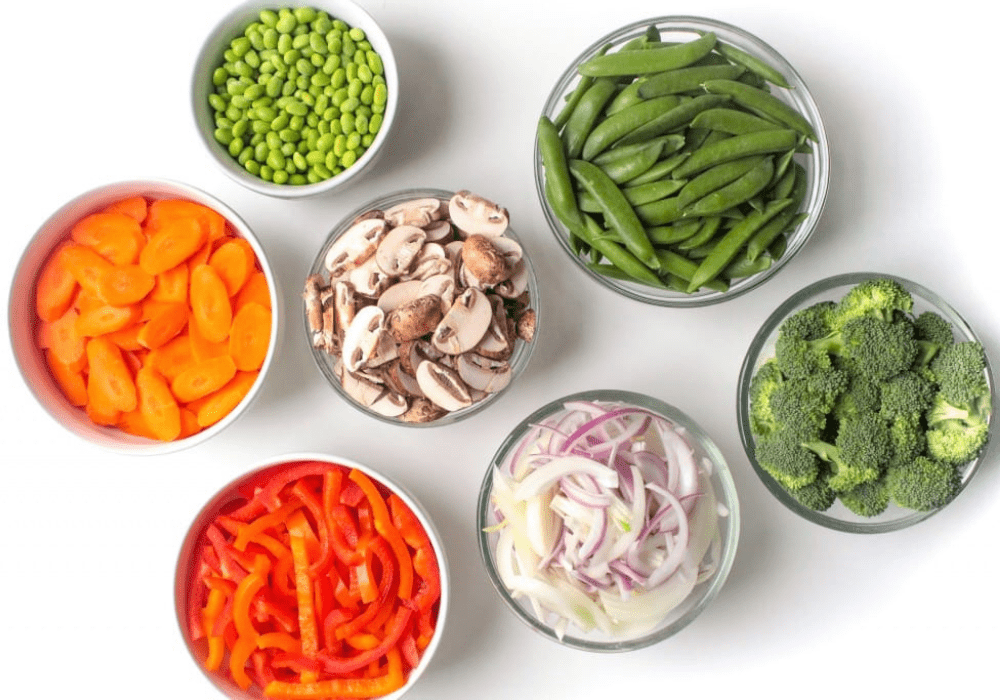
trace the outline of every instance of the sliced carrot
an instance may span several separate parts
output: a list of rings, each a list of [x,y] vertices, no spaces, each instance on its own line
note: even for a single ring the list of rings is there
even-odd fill
[[[59,252],[61,262],[68,270],[81,287],[94,294],[99,296],[98,280],[102,272],[112,267],[112,263],[87,246],[77,243],[72,243],[62,248]]]
[[[49,322],[57,320],[72,304],[79,285],[59,252],[67,245],[62,243],[49,257],[43,265],[36,282],[35,294],[36,312],[41,320]]]
[[[196,220],[191,218],[166,219],[154,232],[139,255],[139,264],[147,273],[154,275],[164,272],[182,263],[203,246],[206,240],[206,233]]]
[[[234,306],[237,311],[248,303],[253,302],[259,303],[269,309],[271,308],[271,302],[270,291],[266,276],[262,271],[258,270],[252,273],[237,295]]]
[[[219,342],[209,342],[201,333],[196,323],[189,323],[188,330],[191,350],[195,360],[199,362],[229,353],[229,345],[228,338]]]
[[[134,219],[141,224],[146,218],[148,210],[148,203],[144,196],[139,195],[127,198],[111,204],[104,209],[105,212],[118,213],[126,215]]]
[[[127,366],[134,377],[137,372],[145,365],[145,360],[149,351],[141,347],[139,350],[123,350],[122,354]]]
[[[146,227],[154,231],[162,227],[166,221],[180,219],[194,219],[203,230],[207,240],[214,240],[225,235],[227,222],[223,216],[209,207],[183,199],[161,199],[150,204],[146,223]]]
[[[176,439],[181,434],[181,420],[179,406],[166,380],[151,367],[145,366],[137,372],[135,381],[138,394],[139,411],[151,433],[161,440],[168,441]]]
[[[213,425],[222,419],[238,406],[251,390],[258,376],[258,372],[237,372],[233,379],[219,390],[205,397],[192,406],[196,411],[198,423],[203,427]]]
[[[180,407],[180,413],[181,431],[177,439],[183,439],[191,436],[201,431],[202,427],[198,422],[195,412],[186,407]]]
[[[76,406],[85,406],[88,400],[86,383],[82,371],[74,368],[58,360],[52,351],[45,351],[46,361],[52,375],[70,404]]]
[[[138,339],[138,335],[144,324],[140,323],[134,323],[119,330],[108,333],[103,335],[124,351],[135,351],[143,349]]]
[[[115,306],[124,306],[137,303],[146,297],[152,290],[156,282],[156,278],[137,265],[129,264],[125,265],[115,265],[101,270],[96,281],[99,295],[109,304]]]
[[[143,347],[150,349],[159,348],[177,336],[188,325],[189,309],[185,303],[169,303],[144,323],[136,338]]]
[[[120,413],[115,423],[116,427],[129,434],[153,440],[159,439],[151,429],[141,411],[138,408],[132,411]]]
[[[80,287],[74,300],[72,307],[81,313],[98,308],[105,305],[104,301],[96,292]]]
[[[86,344],[85,337],[78,334],[76,326],[80,314],[74,309],[70,308],[64,314],[54,321],[41,323],[39,327],[38,341],[41,348],[50,350],[56,360],[75,370],[81,370],[86,364],[85,348]]]
[[[189,272],[199,265],[208,263],[213,249],[212,241],[208,241],[196,252],[188,258],[187,263],[189,270]]]
[[[87,342],[88,376],[88,396],[97,409],[114,409],[125,412],[133,410],[137,407],[137,395],[134,381],[120,349],[106,338],[96,337]]]
[[[210,257],[209,262],[223,281],[231,298],[238,293],[256,268],[256,256],[253,249],[245,239],[234,237],[230,237],[213,251]]]
[[[229,336],[229,354],[239,370],[248,371],[260,369],[266,357],[269,348],[272,318],[271,311],[258,303],[249,303],[240,310],[234,318]]]
[[[88,401],[84,407],[86,414],[91,421],[98,425],[113,427],[118,427],[122,412],[107,405],[107,399],[100,397],[95,399],[96,390],[91,390],[89,381],[88,384]]]
[[[183,333],[161,346],[151,350],[147,359],[147,364],[154,368],[170,382],[184,371],[195,364],[195,358],[192,352],[192,346],[187,334]]]
[[[140,223],[130,216],[116,212],[100,212],[84,217],[73,226],[69,235],[75,242],[87,246],[108,260],[116,264],[131,264],[135,262],[145,241]]]
[[[81,336],[94,337],[120,330],[138,321],[141,316],[141,309],[140,305],[122,306],[106,305],[82,312],[75,321],[76,332]]]
[[[160,273],[155,276],[155,285],[150,294],[151,299],[158,301],[186,303],[188,299],[189,269],[187,265],[182,263],[169,270]]]
[[[213,268],[206,263],[194,268],[191,273],[189,296],[193,320],[204,337],[211,342],[221,342],[227,338],[232,322],[232,306],[225,284]]]
[[[236,365],[228,354],[218,357],[199,362],[182,372],[171,381],[170,387],[177,400],[183,403],[188,403],[194,401],[218,390],[224,386],[233,378],[237,371]]]

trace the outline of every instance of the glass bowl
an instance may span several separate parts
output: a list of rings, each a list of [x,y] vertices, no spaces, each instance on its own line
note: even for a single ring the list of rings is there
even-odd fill
[[[223,543],[212,535],[220,535],[222,528],[215,520],[230,513],[251,522],[260,522],[257,515],[269,512],[262,505],[258,514],[241,515],[237,512],[252,500],[257,490],[273,479],[290,479],[278,492],[285,503],[292,503],[295,496],[288,496],[299,480],[304,479],[306,496],[322,502],[322,492],[328,487],[323,477],[317,477],[315,468],[342,467],[341,494],[350,482],[349,474],[356,469],[372,481],[391,511],[390,494],[399,498],[415,516],[430,542],[436,557],[440,584],[440,597],[430,608],[432,631],[424,630],[419,634],[431,634],[430,638],[419,641],[419,662],[409,670],[404,686],[378,697],[398,698],[412,688],[431,662],[443,636],[450,599],[450,582],[448,565],[442,540],[427,512],[405,488],[374,469],[347,459],[316,453],[292,453],[263,460],[219,490],[197,514],[183,540],[177,562],[174,584],[175,609],[181,635],[194,662],[217,689],[233,700],[267,700],[264,692],[256,683],[243,690],[227,673],[205,669],[210,645],[204,637],[194,638],[192,626],[199,623],[205,604],[205,587],[193,585],[206,575],[204,551],[222,549],[238,559],[244,554],[236,545],[233,533],[222,534]],[[276,613],[271,609],[263,618],[257,613],[250,614],[256,631],[262,635],[271,625],[284,628],[288,623],[274,623],[284,614],[296,617],[298,609],[294,603],[288,603],[281,592],[268,591],[277,607],[292,605],[294,612]],[[273,523],[261,531],[272,539],[260,538],[267,550],[261,548],[257,554],[270,550],[272,556],[291,543],[279,541],[288,534],[285,528]],[[319,532],[312,513],[306,517],[309,528]],[[338,658],[357,655],[357,650],[332,654]],[[323,626],[319,624],[320,646],[326,649]],[[359,611],[380,603],[377,598],[373,603],[359,603]],[[245,553],[252,553],[257,545],[256,540],[245,546]],[[224,570],[213,574],[215,579],[228,578]],[[295,625],[289,633],[299,639],[299,630]],[[322,596],[317,592],[315,605],[323,605]],[[270,569],[274,573],[282,564],[278,560]],[[229,669],[227,658],[220,665],[220,669]],[[372,576],[381,576],[376,567],[372,567]],[[365,495],[357,505],[369,504]],[[270,585],[275,586],[273,573],[269,577]],[[323,577],[320,573],[314,580],[318,583]],[[285,507],[285,516],[293,512]],[[383,653],[380,666],[385,666]]]
[[[304,327],[313,357],[321,373],[339,395],[355,408],[370,416],[391,424],[421,427],[448,425],[476,414],[495,402],[513,385],[526,366],[537,343],[539,298],[535,272],[526,248],[509,225],[503,235],[519,244],[522,256],[519,269],[522,277],[515,289],[526,289],[517,299],[501,298],[492,291],[487,290],[486,297],[494,301],[494,310],[501,301],[510,324],[521,318],[523,322],[518,326],[532,327],[521,337],[509,330],[507,336],[513,344],[512,352],[508,349],[499,361],[509,367],[507,383],[497,390],[474,393],[471,405],[446,411],[436,409],[431,413],[419,413],[415,409],[406,415],[387,415],[360,400],[345,388],[340,378],[341,364],[339,347],[332,352],[314,342],[314,335],[309,316],[308,304],[304,304]],[[324,261],[333,244],[350,229],[359,218],[373,211],[382,211],[411,201],[438,199],[446,205],[456,192],[431,188],[415,188],[380,196],[360,206],[345,216],[333,229],[321,247],[308,273],[308,279],[322,279],[324,284],[329,285],[330,277]],[[372,306],[376,299],[356,294],[357,306]],[[457,286],[462,287],[460,266],[452,266],[449,275],[454,274]],[[374,381],[382,386],[397,386],[378,377],[371,375]],[[417,396],[412,385],[408,385],[411,398]],[[457,227],[452,226],[452,236],[458,240]],[[429,333],[421,337],[421,344]],[[472,351],[478,353],[478,346]]]
[[[813,510],[799,503],[762,468],[755,458],[756,440],[750,425],[750,384],[759,367],[774,355],[774,348],[779,329],[784,320],[796,312],[823,301],[838,301],[853,287],[867,280],[882,278],[894,280],[900,284],[913,296],[913,315],[928,311],[936,312],[952,325],[955,340],[980,342],[974,331],[958,312],[937,294],[917,283],[896,276],[875,272],[856,272],[829,277],[809,285],[792,295],[768,317],[752,340],[741,367],[738,385],[737,408],[739,432],[749,462],[765,486],[784,506],[805,519],[831,529],[852,533],[873,534],[896,531],[923,521],[947,506],[927,511],[919,511],[903,508],[891,502],[885,512],[873,517],[863,517],[852,512],[838,500],[826,511]],[[959,493],[966,487],[980,467],[988,450],[984,446],[977,458],[962,468]],[[985,375],[993,404],[995,390],[991,367],[987,356]],[[989,420],[992,425],[992,411]]]
[[[392,48],[383,30],[367,11],[351,0],[316,0],[312,2],[273,3],[248,0],[231,9],[210,31],[194,62],[190,95],[196,129],[210,156],[229,177],[251,190],[266,195],[283,198],[301,198],[323,194],[344,188],[372,168],[383,151],[393,127],[399,99],[399,76]],[[266,156],[261,163],[243,153],[253,145],[254,130],[259,122],[262,132],[279,136],[288,130],[284,124],[266,128],[265,117],[249,120],[238,117],[231,128],[240,131],[241,149],[232,151],[216,138],[216,110],[210,103],[210,95],[215,94],[214,73],[225,62],[235,59],[248,78],[265,87],[269,74],[263,74],[244,57],[227,56],[233,39],[243,36],[250,23],[259,21],[261,10],[295,9],[302,7],[326,12],[330,18],[342,20],[350,27],[362,30],[368,42],[381,59],[386,87],[386,101],[381,125],[374,138],[353,164],[346,165],[323,162],[323,166],[344,167],[340,173],[323,172],[317,180],[302,184],[280,183],[251,172],[245,167],[245,159],[273,168]],[[308,114],[299,114],[305,125],[299,130],[299,138],[281,137],[282,145],[306,143],[310,153],[332,153],[337,149],[334,145],[320,147],[308,139],[308,129],[316,129],[315,140],[326,131],[337,133],[336,128],[319,130],[320,123],[331,125],[334,114],[326,115],[329,105],[319,112],[324,103],[341,105],[341,97],[333,97],[337,91],[332,82],[322,87],[312,78],[326,72],[313,65],[308,70],[317,71],[293,92],[298,104],[308,106]],[[260,65],[272,59],[258,55],[256,45],[248,51]],[[281,118],[281,108],[277,108],[276,115],[266,114],[272,120]],[[304,55],[300,60],[311,61],[304,57],[307,48],[292,49]],[[303,151],[299,148],[293,148],[283,156],[292,159],[291,150]],[[260,53],[269,50],[261,39]],[[246,121],[246,134],[243,126],[234,126],[239,121]],[[270,97],[266,93],[252,102]],[[303,93],[313,93],[314,97],[306,97]],[[310,160],[312,171],[318,170]],[[289,112],[289,120],[297,116]],[[360,104],[368,105],[365,97]]]
[[[150,179],[118,182],[100,186],[78,196],[64,205],[43,223],[28,243],[15,271],[9,299],[9,331],[12,350],[25,383],[45,410],[61,425],[86,441],[112,451],[148,455],[168,453],[203,443],[236,421],[249,407],[259,393],[278,350],[283,322],[278,285],[267,254],[255,234],[238,214],[215,197],[193,186],[173,181]],[[160,441],[127,432],[112,425],[99,425],[90,419],[83,408],[72,405],[55,380],[37,340],[41,322],[35,307],[35,291],[43,266],[58,246],[70,238],[70,230],[76,222],[115,203],[136,196],[143,196],[149,201],[160,199],[182,199],[206,206],[221,214],[230,231],[251,245],[267,284],[267,293],[271,311],[270,338],[267,353],[256,379],[241,401],[220,420],[188,437],[167,441]]]
[[[619,390],[590,390],[566,396],[543,406],[522,420],[503,441],[487,468],[478,499],[476,526],[481,557],[491,582],[503,602],[521,621],[543,636],[571,648],[594,652],[623,652],[644,648],[672,636],[692,622],[716,597],[726,581],[736,554],[740,527],[740,513],[736,488],[725,459],[711,438],[688,416],[674,407],[647,395]],[[659,593],[671,588],[670,601],[640,625],[611,632],[595,627],[587,630],[575,623],[564,624],[556,614],[536,607],[527,595],[513,593],[506,577],[517,574],[507,557],[498,557],[498,548],[508,552],[504,536],[506,517],[498,503],[509,503],[504,494],[514,493],[503,488],[499,476],[526,454],[525,444],[531,444],[541,452],[553,445],[541,445],[546,431],[538,426],[549,421],[564,421],[555,427],[564,429],[568,408],[592,410],[596,401],[605,407],[635,409],[671,427],[675,446],[687,443],[694,458],[688,464],[687,492],[670,481],[670,493],[714,493],[718,527],[702,558],[688,568],[667,577]],[[529,541],[544,531],[542,515],[531,518],[532,505],[525,505],[529,525],[522,530]],[[663,450],[660,454],[678,454],[653,443],[663,438],[653,437],[643,442],[651,451]],[[654,600],[646,598],[632,612],[656,608]],[[652,467],[643,472],[648,481],[663,473]],[[693,510],[692,521],[700,515],[710,517],[711,507],[706,511]],[[516,500],[517,506],[508,506],[508,514],[531,500]],[[643,492],[652,494],[657,485],[649,482]],[[627,560],[624,556],[611,559],[615,567]],[[710,533],[708,529],[692,526],[691,532]],[[709,542],[707,534],[690,542]],[[555,540],[536,546],[546,550]],[[557,585],[566,585],[567,578],[559,577]],[[646,508],[654,511],[651,494]],[[640,531],[626,526],[618,532]],[[524,536],[511,533],[514,543]],[[523,566],[535,570],[535,563],[527,562]],[[556,550],[564,554],[568,549],[557,545]],[[559,524],[559,517],[543,509]],[[524,556],[516,545],[512,550]],[[553,493],[551,488],[541,502]],[[559,490],[568,496],[568,488]]]
[[[570,238],[568,230],[553,211],[545,192],[545,175],[537,139],[534,154],[534,169],[537,194],[545,217],[556,239],[573,262],[591,278],[613,291],[640,302],[669,307],[697,307],[722,302],[748,292],[768,280],[790,261],[812,236],[823,212],[828,192],[830,172],[830,148],[821,115],[812,95],[800,75],[777,51],[757,37],[737,27],[712,19],[687,16],[666,16],[635,22],[609,33],[584,50],[558,79],[542,109],[542,114],[554,120],[579,82],[578,66],[609,48],[611,53],[627,42],[642,37],[651,25],[658,30],[664,42],[688,42],[707,32],[714,32],[719,40],[766,62],[783,74],[790,87],[786,89],[772,84],[770,93],[797,110],[812,124],[816,137],[815,142],[810,142],[812,152],[796,154],[795,161],[806,170],[807,184],[800,211],[806,212],[806,216],[786,237],[785,249],[766,270],[732,279],[725,291],[703,288],[691,293],[611,277],[588,267],[589,254],[581,254]]]

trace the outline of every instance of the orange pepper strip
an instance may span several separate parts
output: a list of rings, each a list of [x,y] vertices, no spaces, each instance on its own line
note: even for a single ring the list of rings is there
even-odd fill
[[[202,611],[202,624],[208,643],[208,654],[203,666],[209,671],[216,671],[220,666],[224,656],[225,645],[223,637],[214,635],[213,630],[217,618],[226,604],[227,596],[224,590],[220,588],[212,588],[209,592],[207,604]]]
[[[289,653],[297,653],[301,652],[301,642],[290,634],[283,632],[269,632],[258,636],[257,645],[258,649],[271,648],[277,648]]]
[[[370,698],[387,695],[401,688],[405,683],[406,679],[403,672],[400,650],[393,648],[386,654],[388,661],[386,674],[370,678],[339,678],[310,683],[297,683],[278,681],[270,682],[264,690],[266,696],[279,700],[323,700],[327,698]]]
[[[251,541],[259,541],[258,536],[268,529],[285,521],[288,516],[301,505],[297,501],[291,501],[276,510],[261,516],[246,524],[239,527],[237,536],[233,542],[233,548],[243,552]]]
[[[317,559],[310,564],[309,574],[314,577],[318,576],[329,567],[333,553],[330,542],[330,535],[329,520],[320,501],[307,487],[300,478],[291,489],[291,493],[310,511],[316,523],[317,530],[315,534],[318,539],[319,547],[319,554]]]
[[[288,527],[295,579],[301,652],[306,658],[314,659],[318,650],[318,636],[314,605],[314,598],[310,573],[310,563],[306,548],[306,538],[309,527],[305,517],[299,510],[288,518]],[[318,679],[314,671],[303,671],[301,677],[303,682],[313,682]]]
[[[238,637],[230,652],[230,673],[233,679],[241,688],[246,689],[252,683],[246,672],[246,664],[251,654],[257,647],[258,634],[253,625],[250,615],[250,605],[255,595],[266,585],[271,563],[266,555],[258,554],[255,558],[250,572],[238,583],[233,599],[233,621]]]
[[[397,560],[399,582],[398,593],[400,598],[406,600],[411,597],[413,578],[413,572],[411,556],[407,547],[400,533],[393,523],[386,504],[374,483],[363,473],[356,469],[352,469],[349,476],[364,492],[370,504],[375,530],[388,541]]]

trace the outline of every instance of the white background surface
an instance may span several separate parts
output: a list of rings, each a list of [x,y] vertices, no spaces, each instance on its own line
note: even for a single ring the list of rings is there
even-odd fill
[[[445,540],[452,571],[454,601],[437,658],[411,694],[411,698],[629,698],[658,692],[723,698],[764,687],[780,698],[805,689],[815,696],[927,696],[996,690],[1000,510],[997,450],[958,502],[930,520],[894,535],[860,536],[824,530],[787,512],[759,483],[742,452],[735,419],[736,375],[752,334],[770,311],[795,290],[829,274],[868,269],[898,274],[935,289],[979,331],[994,362],[999,361],[1000,317],[996,311],[997,164],[995,5],[961,0],[931,10],[896,2],[657,2],[641,0],[573,4],[515,0],[362,0],[390,37],[401,65],[402,103],[395,132],[376,170],[344,192],[302,202],[276,201],[240,188],[213,166],[197,139],[187,99],[192,62],[205,33],[232,5],[224,0],[95,1],[25,6],[5,22],[2,127],[3,223],[0,238],[0,278],[6,295],[17,259],[36,228],[63,202],[96,185],[131,178],[166,177],[201,187],[229,204],[255,229],[285,290],[283,346],[260,397],[247,414],[208,444],[178,454],[145,458],[116,456],[84,443],[56,425],[29,394],[5,345],[0,353],[0,444],[4,445],[0,593],[3,609],[2,696],[45,700],[96,694],[108,700],[220,697],[188,657],[177,628],[172,590],[176,551],[193,516],[217,489],[265,457],[296,451],[321,451],[362,461],[404,483],[429,510]],[[734,23],[768,41],[795,66],[813,92],[825,119],[833,153],[832,191],[818,232],[797,258],[765,286],[723,305],[685,311],[650,307],[611,294],[572,267],[546,228],[533,186],[531,158],[535,121],[551,85],[579,51],[619,25],[666,14],[695,14]],[[640,652],[609,657],[564,649],[532,633],[507,611],[489,586],[475,548],[474,505],[482,474],[495,448],[517,420],[549,400],[578,390],[607,387],[644,391],[679,406],[712,434],[731,463],[743,507],[742,537],[729,582],[712,606],[678,636]],[[427,430],[388,427],[354,411],[321,382],[302,331],[298,290],[322,239],[342,215],[377,194],[416,186],[474,189],[506,206],[539,271],[542,301],[539,345],[521,380],[492,408],[454,426]]]

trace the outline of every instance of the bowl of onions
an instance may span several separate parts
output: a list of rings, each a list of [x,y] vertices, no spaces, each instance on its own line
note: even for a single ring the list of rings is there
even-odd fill
[[[724,457],[709,436],[687,415],[670,405],[646,395],[618,390],[593,390],[566,396],[543,406],[524,419],[501,444],[487,470],[478,499],[477,524],[480,553],[491,582],[508,608],[532,629],[567,646],[595,652],[618,652],[643,648],[670,637],[692,622],[719,593],[732,567],[741,523],[736,488]]]

